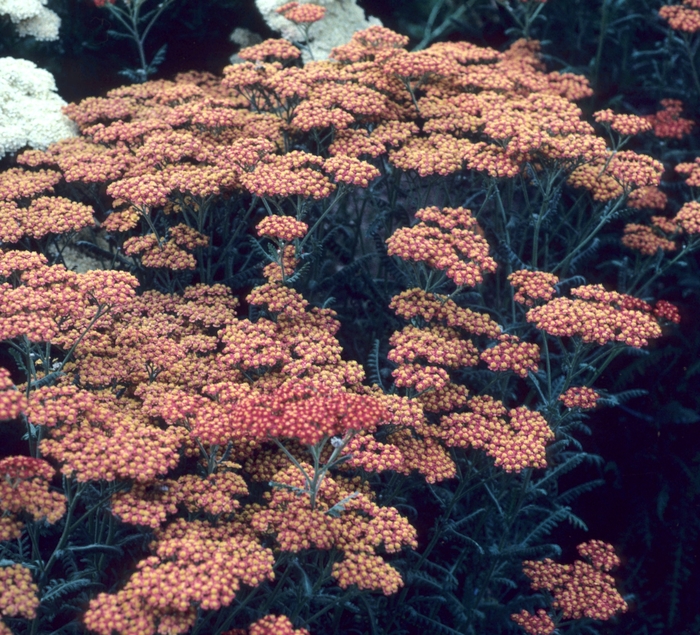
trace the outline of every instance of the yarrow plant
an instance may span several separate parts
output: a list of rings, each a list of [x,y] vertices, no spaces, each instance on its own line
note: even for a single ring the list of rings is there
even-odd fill
[[[595,539],[578,546],[583,562],[555,564],[561,549],[547,538],[563,520],[586,529],[570,504],[582,489],[567,490],[557,477],[596,457],[584,451],[579,435],[588,431],[586,411],[621,401],[602,381],[609,365],[656,342],[681,319],[679,310],[652,284],[700,247],[697,201],[645,225],[645,210],[664,207],[660,161],[622,146],[657,129],[650,119],[602,109],[588,122],[576,102],[593,94],[582,75],[546,71],[537,42],[521,38],[503,51],[462,42],[443,42],[409,53],[405,36],[374,26],[334,50],[332,60],[303,62],[299,45],[277,38],[245,49],[221,77],[199,72],[126,86],[66,107],[81,135],[19,156],[16,165],[0,174],[0,336],[15,365],[0,372],[0,416],[25,432],[28,454],[0,460],[1,574],[9,583],[0,600],[5,627],[31,634],[73,628],[104,635],[410,632],[420,628],[464,633],[501,632],[506,628],[546,634],[617,618],[628,607],[608,572],[620,562],[612,547]],[[637,252],[636,279],[618,291],[589,264],[603,238],[624,256]],[[289,2],[278,11],[301,26],[323,19],[323,7]],[[87,249],[103,266],[83,274],[68,269],[67,248]],[[531,1],[518,5],[530,25],[545,4]],[[623,229],[614,223],[624,211],[640,217]],[[695,163],[676,168],[695,186]]]

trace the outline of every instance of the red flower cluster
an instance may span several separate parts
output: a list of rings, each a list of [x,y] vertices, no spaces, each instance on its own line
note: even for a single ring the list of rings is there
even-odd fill
[[[693,120],[683,118],[680,116],[683,110],[683,104],[680,100],[670,99],[665,99],[660,102],[663,109],[654,114],[646,117],[650,122],[653,128],[654,135],[659,138],[680,139],[689,134],[694,126]]]

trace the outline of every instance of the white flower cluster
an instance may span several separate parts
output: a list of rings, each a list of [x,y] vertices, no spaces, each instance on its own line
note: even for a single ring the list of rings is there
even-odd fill
[[[65,103],[56,92],[54,77],[48,71],[39,68],[30,61],[6,57],[0,59],[0,157],[28,146],[38,149],[44,149],[53,142],[77,135],[77,127],[61,112]]]
[[[357,0],[313,0],[313,3],[326,7],[326,13],[322,21],[311,25],[309,32],[310,40],[310,48],[315,60],[328,59],[330,53],[333,48],[347,43],[355,32],[373,26],[381,26],[382,22],[378,18],[372,17],[366,18],[363,9],[357,5]],[[283,38],[293,41],[301,40],[302,32],[300,28],[279,14],[275,10],[285,4],[289,0],[256,0],[257,7],[265,21],[271,29],[280,32]],[[307,51],[301,50],[305,62],[310,58]]]
[[[15,26],[19,35],[23,37],[30,36],[38,40],[46,41],[57,40],[61,21],[58,15],[46,7],[47,0],[0,0],[0,16],[7,16]]]

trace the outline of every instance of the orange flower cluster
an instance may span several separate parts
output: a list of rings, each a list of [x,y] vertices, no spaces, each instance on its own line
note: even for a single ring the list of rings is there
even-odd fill
[[[7,420],[11,420],[19,417],[20,413],[26,410],[27,401],[23,393],[16,389],[12,381],[10,373],[7,369],[0,367],[0,421]]]
[[[635,189],[651,186],[658,186],[664,169],[661,163],[646,155],[641,155],[628,150],[614,153],[603,159],[599,159],[580,166],[573,170],[568,179],[568,183],[574,187],[588,189],[596,201],[605,201],[614,199],[629,193]]]
[[[594,112],[594,118],[597,122],[605,125],[615,132],[625,136],[634,136],[652,130],[653,126],[651,122],[646,118],[634,115],[616,114],[610,109]]]
[[[50,483],[55,473],[54,468],[44,460],[21,456],[12,456],[0,460],[0,510],[2,514],[3,522],[0,526],[0,540],[7,540],[19,537],[22,526],[19,521],[22,514],[26,514],[35,521],[44,520],[50,524],[57,522],[65,514],[66,500],[64,495],[50,490]]]
[[[530,635],[550,635],[556,628],[552,619],[544,609],[538,609],[534,615],[524,609],[519,613],[511,615],[511,619],[520,626]]]
[[[39,588],[33,581],[30,569],[17,564],[6,566],[0,566],[0,616],[15,617],[23,617],[27,619],[34,619],[40,603],[38,596]],[[11,631],[0,620],[0,632],[3,632],[3,627],[11,635]]]
[[[62,197],[54,197],[40,194],[53,192],[53,188],[61,179],[61,173],[47,170],[29,171],[18,168],[12,168],[0,173],[0,241],[7,243],[15,243],[26,236],[37,239],[43,238],[49,234],[63,234],[81,230],[94,224],[93,211],[91,207]]]
[[[554,597],[553,608],[561,610],[564,619],[580,619],[584,617],[601,620],[607,620],[617,613],[627,611],[627,605],[616,589],[613,577],[607,573],[620,564],[619,558],[615,554],[612,546],[599,540],[591,540],[576,547],[580,555],[590,562],[578,560],[572,565],[560,565],[548,558],[542,561],[523,561],[523,572],[531,579],[534,590],[547,589]]]
[[[585,285],[571,290],[575,298],[555,298],[544,305],[530,309],[526,316],[527,320],[551,335],[562,337],[580,337],[583,342],[603,345],[610,342],[619,342],[638,348],[647,345],[649,340],[660,337],[661,331],[659,324],[651,313],[651,307],[633,297],[615,292],[608,292],[600,285]]]
[[[102,593],[93,598],[84,616],[84,623],[87,628],[101,635],[110,635],[115,631],[125,635],[153,635],[159,633],[185,634],[196,621],[197,608],[204,610],[217,610],[231,603],[242,585],[257,586],[264,580],[274,578],[272,567],[274,560],[271,550],[263,547],[250,534],[250,529],[237,520],[215,525],[206,521],[178,519],[163,529],[156,532],[156,541],[150,545],[154,554],[140,561],[135,572],[120,591],[114,594]]]
[[[67,270],[61,265],[49,267],[45,257],[37,253],[21,251],[8,251],[0,253],[0,327],[0,340],[10,340],[25,336],[32,342],[53,342],[69,349],[81,332],[75,328],[79,324],[87,324],[95,315],[98,305],[113,312],[119,312],[121,304],[132,297],[137,281],[127,273],[110,271],[93,271],[88,274],[77,274]]]
[[[622,244],[629,248],[639,252],[646,256],[653,256],[660,250],[666,252],[676,250],[676,245],[674,241],[666,236],[670,234],[672,238],[678,233],[679,227],[672,220],[665,217],[655,216],[651,216],[651,225],[644,225],[636,223],[630,223],[626,224],[623,231]]]
[[[697,0],[683,0],[682,5],[664,5],[659,10],[659,16],[668,21],[672,29],[692,34],[700,31],[700,7]]]
[[[184,224],[169,228],[167,240],[161,242],[154,234],[129,238],[124,242],[123,249],[125,254],[131,256],[138,255],[142,264],[146,267],[155,268],[165,268],[175,271],[195,268],[197,263],[195,257],[189,252],[208,245],[209,238]]]
[[[290,217],[276,216],[268,216],[263,219],[257,224],[256,229],[258,235],[278,239],[284,242],[291,242],[295,239],[304,237],[308,230],[308,224]]]
[[[250,625],[249,629],[233,629],[222,634],[225,635],[309,635],[309,630],[301,628],[299,629],[294,629],[293,624],[287,616],[282,615],[278,616],[271,615],[267,615]]]
[[[428,267],[445,271],[446,275],[458,286],[475,286],[483,282],[483,273],[493,273],[497,267],[496,262],[488,255],[489,245],[479,232],[479,227],[470,210],[463,208],[445,208],[429,207],[417,211],[415,215],[421,221],[412,227],[398,229],[386,240],[389,255],[394,255],[406,261],[424,262]]]
[[[481,353],[480,359],[486,363],[489,369],[494,372],[500,372],[511,371],[525,378],[529,372],[537,372],[540,355],[540,349],[538,345],[520,341],[517,337],[504,334],[499,337],[499,342],[493,346],[488,348]]]
[[[297,2],[289,2],[275,10],[275,11],[296,24],[308,24],[316,22],[322,19],[325,15],[326,11],[325,7],[310,3],[308,4],[300,4]]]
[[[381,590],[386,596],[396,592],[403,584],[400,574],[375,553],[381,544],[388,553],[396,553],[406,546],[417,548],[416,530],[393,507],[380,507],[373,502],[370,490],[359,482],[327,477],[323,480],[313,509],[307,496],[302,498],[294,491],[304,488],[303,476],[294,466],[275,474],[275,481],[284,486],[274,488],[268,507],[262,508],[252,507],[251,526],[262,533],[273,533],[281,550],[295,552],[311,548],[327,550],[335,547],[344,554],[344,560],[334,564],[332,573],[342,589],[354,585],[363,590]],[[304,468],[313,473],[313,467],[305,463]]]
[[[700,234],[700,202],[696,201],[692,201],[683,205],[676,215],[673,220],[682,230],[691,235]]]
[[[582,410],[587,410],[594,409],[600,396],[597,391],[589,387],[572,387],[568,389],[560,395],[559,400],[568,408],[578,408]]]
[[[645,209],[643,208],[663,210],[666,206],[668,201],[667,197],[657,186],[646,186],[633,191],[628,197],[627,202],[627,206],[634,209]]]
[[[680,174],[688,176],[685,179],[686,184],[691,187],[696,187],[700,186],[700,156],[693,162],[681,163],[675,166],[675,171]]]
[[[526,468],[545,468],[547,464],[545,450],[547,443],[554,439],[554,434],[541,414],[522,406],[509,410],[500,402],[488,396],[472,397],[468,402],[469,412],[448,414],[441,419],[442,437],[448,447],[467,447],[484,448],[488,454],[494,458],[496,465],[509,472],[519,472]]]
[[[527,270],[522,269],[509,274],[508,279],[511,285],[517,291],[514,295],[514,300],[519,303],[529,307],[534,306],[536,300],[550,301],[556,292],[555,286],[559,282],[559,278],[555,275],[547,272]]]
[[[689,134],[694,126],[694,121],[680,117],[683,110],[683,105],[682,101],[673,99],[665,99],[660,102],[663,109],[654,114],[645,116],[652,125],[654,135],[659,138],[680,139]]]

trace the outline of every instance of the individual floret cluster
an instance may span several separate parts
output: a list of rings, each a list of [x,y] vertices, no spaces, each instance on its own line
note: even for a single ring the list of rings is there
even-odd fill
[[[652,313],[652,307],[630,296],[614,292],[608,292],[600,285],[585,285],[572,290],[573,299],[564,297],[556,298],[541,306],[530,309],[526,316],[528,321],[549,334],[560,337],[580,337],[583,342],[601,345],[612,342],[617,342],[638,348],[647,345],[649,340],[661,337],[661,328]]]
[[[543,468],[547,466],[545,450],[547,443],[554,439],[554,435],[543,416],[539,413],[522,406],[509,410],[500,402],[488,396],[482,396],[469,399],[467,412],[450,414],[441,418],[442,437],[448,447],[467,447],[484,448],[487,453],[495,459],[495,464],[510,472],[519,472],[526,468]]]
[[[4,522],[0,526],[0,541],[19,537],[22,525],[19,521],[25,514],[34,521],[44,520],[50,524],[56,523],[65,514],[66,500],[64,495],[51,489],[50,484],[55,472],[54,468],[44,460],[23,456],[12,456],[0,460],[0,508]]]
[[[534,306],[537,300],[543,300],[548,301],[552,299],[556,292],[556,285],[560,279],[555,275],[547,272],[522,269],[509,274],[508,279],[511,285],[517,291],[514,295],[514,300],[519,303],[529,307]]]
[[[659,10],[659,15],[668,22],[672,29],[692,34],[700,31],[700,7],[697,0],[683,0],[682,4],[678,5],[664,5]]]
[[[568,408],[578,408],[582,410],[590,410],[596,408],[600,395],[597,391],[589,387],[579,386],[581,387],[570,387],[565,392],[560,395],[559,400]]]
[[[520,613],[512,614],[511,619],[530,635],[549,635],[554,631],[556,627],[550,615],[543,609],[538,609],[534,614],[524,609]]]
[[[178,519],[158,532],[152,547],[154,554],[140,561],[135,572],[123,588],[114,594],[101,593],[92,599],[84,617],[85,627],[101,635],[110,635],[115,631],[126,634],[153,635],[164,632],[186,633],[196,620],[198,607],[204,610],[217,610],[233,601],[242,584],[255,587],[263,581],[275,577],[272,568],[274,560],[271,550],[263,547],[250,534],[250,530],[239,522],[231,522],[214,525],[206,521]]]
[[[651,131],[653,127],[651,122],[646,118],[636,115],[616,114],[610,109],[594,112],[594,118],[597,122],[602,124],[623,136],[634,136],[646,132]]]
[[[601,620],[608,620],[617,613],[626,611],[628,606],[615,587],[615,581],[608,572],[619,565],[619,559],[615,554],[612,546],[598,540],[592,540],[577,546],[579,554],[589,561],[577,560],[573,565],[560,565],[548,558],[542,561],[523,561],[523,570],[531,580],[532,588],[536,590],[544,589],[550,592],[553,598],[552,607],[561,611],[564,619],[580,619],[584,617]]]
[[[690,133],[695,125],[693,120],[681,117],[684,107],[682,101],[674,99],[664,99],[660,101],[662,109],[654,114],[646,116],[652,126],[654,135],[659,138],[664,139],[681,139]]]
[[[343,553],[343,560],[334,564],[332,574],[343,589],[353,585],[365,590],[381,590],[386,596],[396,592],[403,584],[400,574],[375,553],[380,544],[389,553],[400,551],[404,546],[417,547],[416,530],[392,507],[378,507],[367,489],[358,491],[355,482],[325,477],[315,501],[296,493],[305,486],[303,476],[294,466],[275,474],[275,481],[282,486],[274,488],[268,507],[252,510],[251,525],[260,532],[273,534],[281,550],[295,552],[312,547],[325,550],[335,548]],[[301,466],[312,472],[309,464]]]
[[[7,565],[3,564],[0,568],[0,616],[15,617],[23,617],[27,619],[32,619],[36,617],[36,613],[40,603],[38,598],[39,588],[33,581],[30,569],[18,564]],[[0,633],[4,627],[7,633],[12,633],[0,620]]]
[[[479,232],[479,227],[470,210],[462,208],[443,208],[432,207],[419,210],[415,215],[420,221],[412,227],[399,229],[387,239],[388,253],[407,261],[421,262],[430,268],[444,271],[446,276],[458,286],[475,286],[483,282],[483,274],[495,272],[497,266],[495,260],[489,256],[489,245]]]

